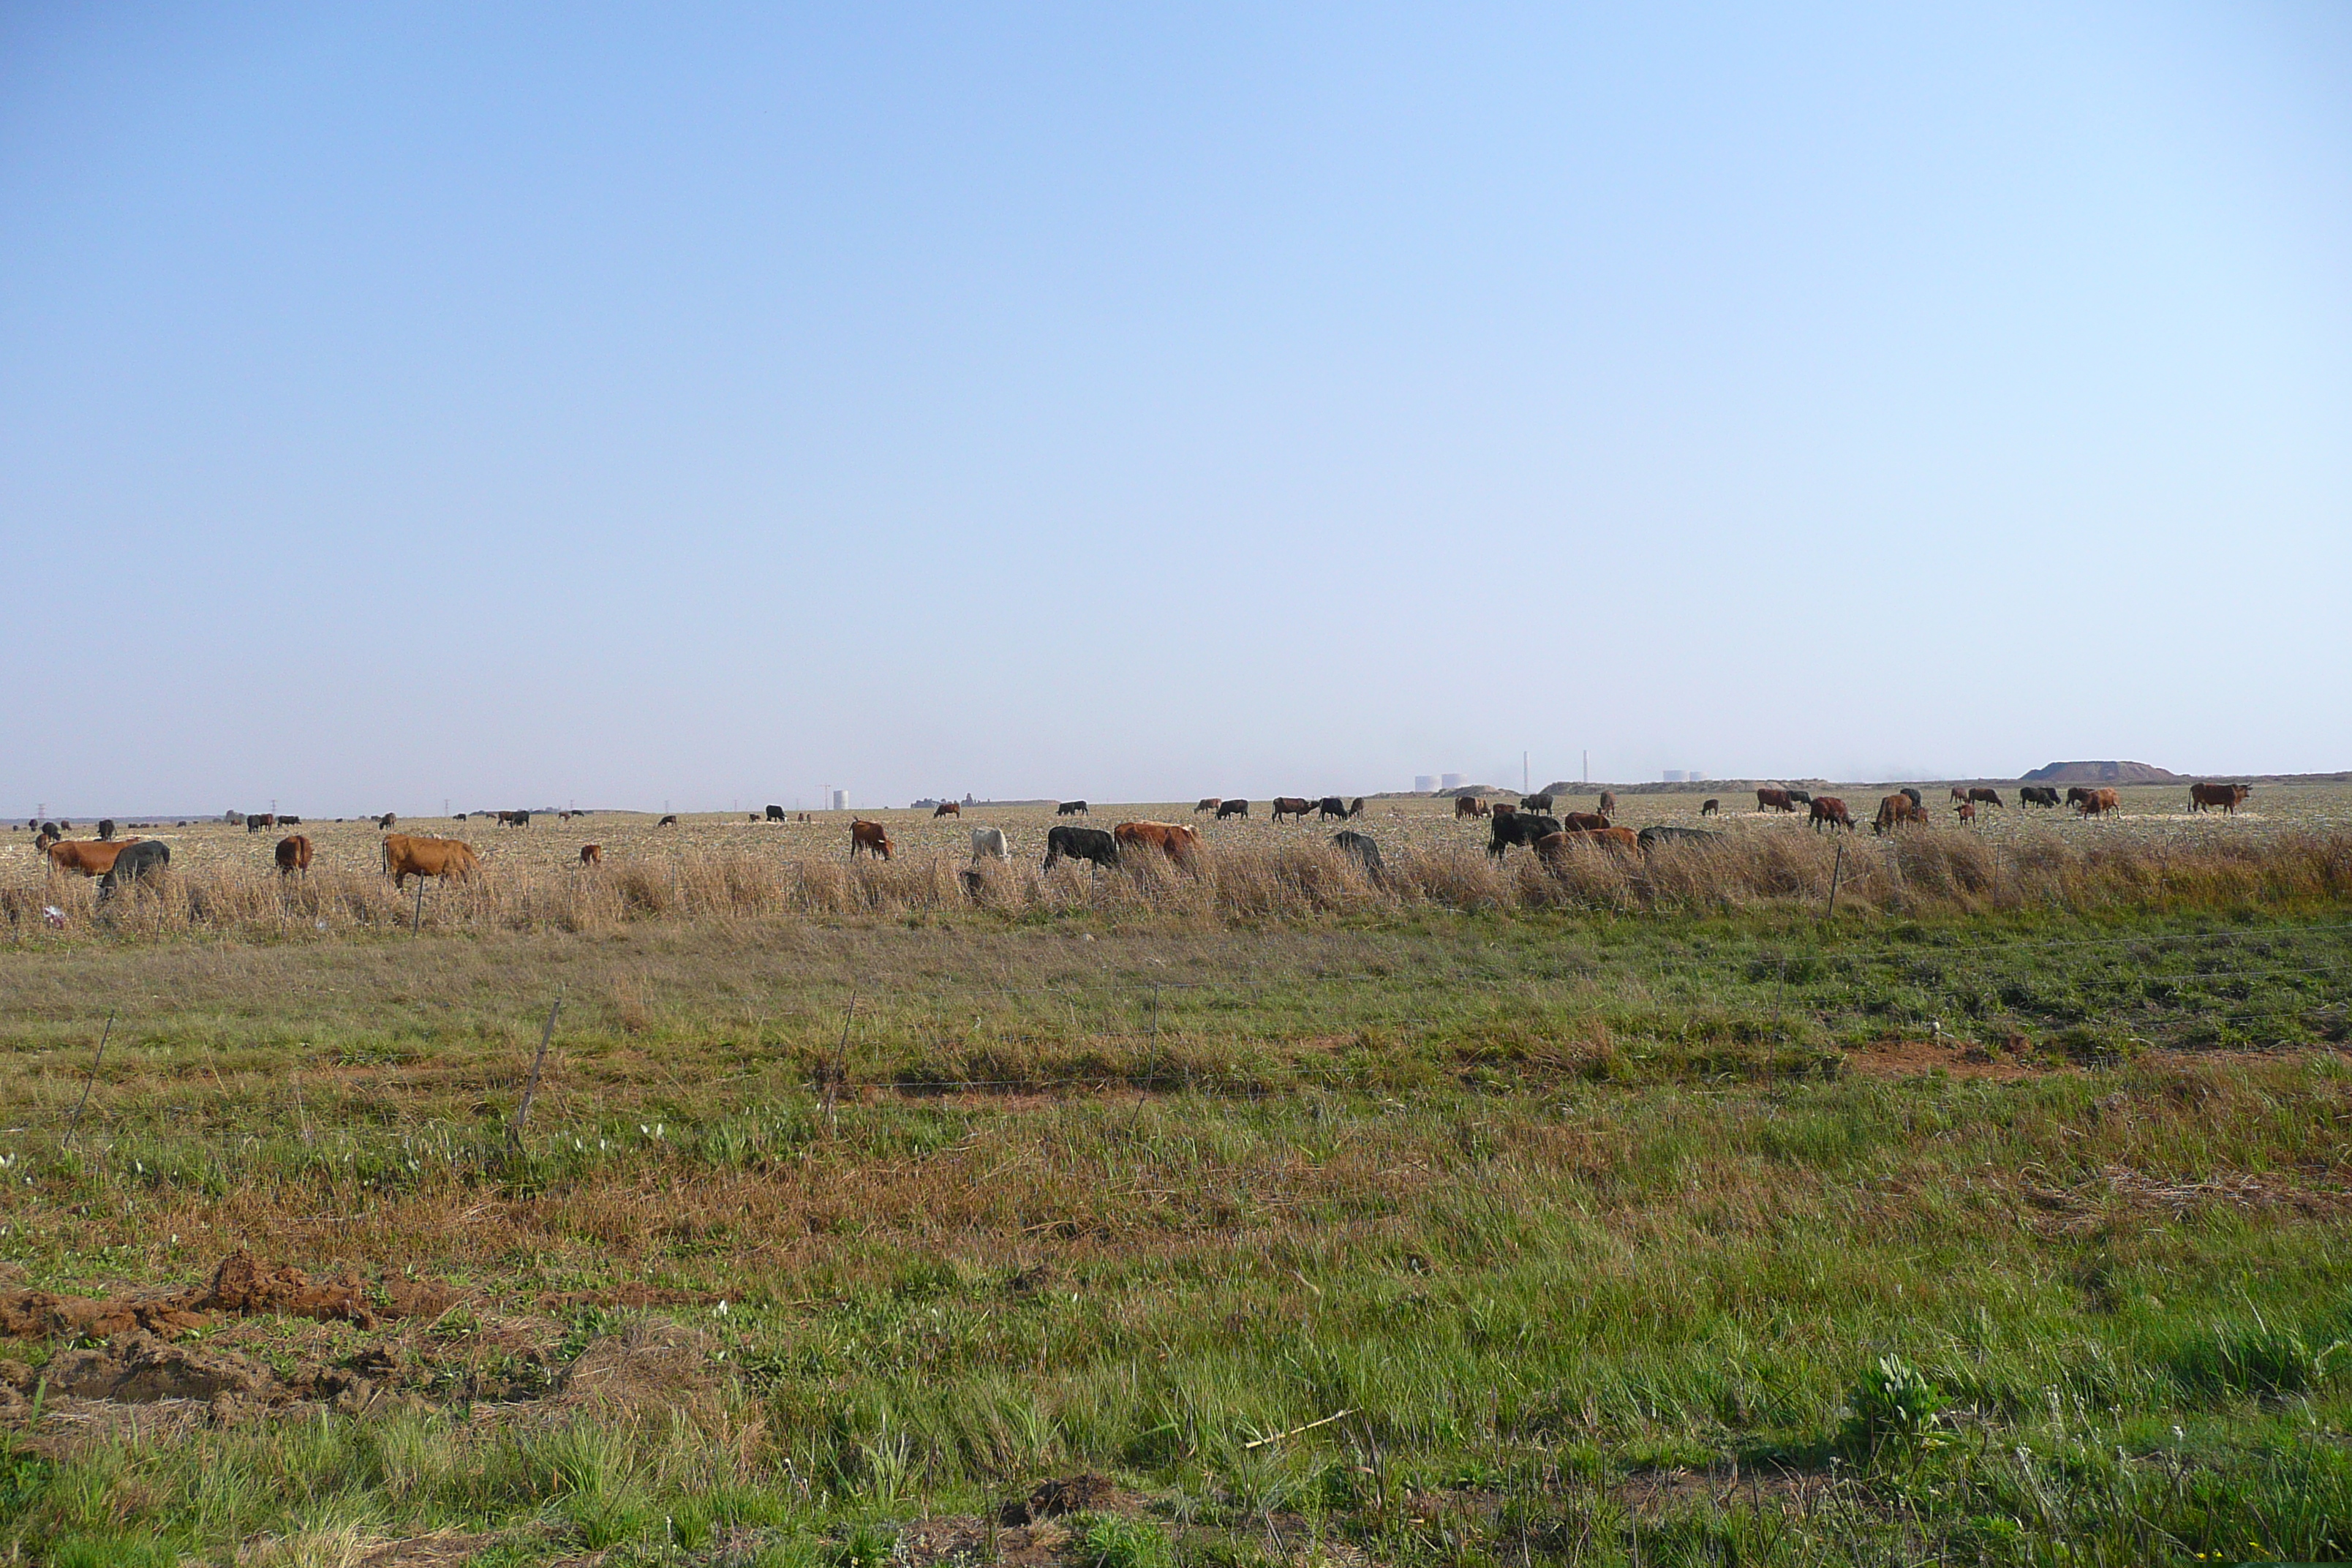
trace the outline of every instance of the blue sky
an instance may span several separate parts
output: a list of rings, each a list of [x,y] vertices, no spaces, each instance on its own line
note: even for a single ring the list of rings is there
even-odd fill
[[[2127,757],[2215,773],[2352,767],[2352,12],[2336,5],[1681,8],[86,7],[0,5],[0,533],[18,589],[0,627],[17,735],[0,753],[0,810],[212,810],[273,798],[312,816],[550,801],[686,807],[940,794],[1145,799],[1397,788],[1425,773],[1595,777],[2009,774],[2059,757]]]

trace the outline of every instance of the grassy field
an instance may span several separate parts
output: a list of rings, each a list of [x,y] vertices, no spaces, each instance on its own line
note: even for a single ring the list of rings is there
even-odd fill
[[[2006,892],[1888,883],[1825,922],[1812,886],[1766,898],[1474,903],[1353,892],[1256,912],[1148,877],[1076,881],[1060,902],[932,900],[824,913],[622,909],[610,919],[379,921],[19,925],[0,957],[0,1538],[25,1559],[61,1563],[2130,1563],[2342,1558],[2352,1546],[2352,1273],[2344,1247],[2352,1170],[2352,900],[2325,867],[2336,802],[2258,798],[2259,818],[1993,824]],[[693,868],[757,856],[838,858],[845,829],[692,822],[674,850],[650,824],[590,818],[588,834],[509,830],[491,869],[552,879],[591,836],[625,863]],[[1371,830],[1440,862],[1472,837],[1425,807]],[[1218,848],[1244,868],[1329,832],[1253,823]],[[213,827],[179,840],[194,880],[268,845]],[[1790,824],[1738,819],[1763,856],[1833,854]],[[1633,823],[1696,809],[1697,796],[1626,801]],[[313,836],[356,862],[377,836],[355,825]],[[892,814],[912,864],[952,846]],[[1005,819],[1025,853],[1044,821]]]

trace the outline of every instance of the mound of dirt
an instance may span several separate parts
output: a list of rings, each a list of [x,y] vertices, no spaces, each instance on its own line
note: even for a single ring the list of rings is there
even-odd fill
[[[1008,1500],[999,1511],[999,1521],[1005,1526],[1019,1527],[1079,1511],[1102,1511],[1115,1508],[1121,1496],[1115,1483],[1099,1474],[1087,1472],[1067,1478],[1048,1479],[1036,1486],[1025,1500]]]
[[[67,1297],[42,1290],[23,1289],[0,1291],[0,1337],[100,1339],[136,1331],[169,1336],[205,1326],[214,1314],[299,1316],[373,1329],[381,1320],[441,1316],[461,1300],[455,1289],[442,1282],[386,1278],[383,1288],[390,1305],[381,1311],[369,1306],[360,1277],[351,1271],[333,1279],[317,1279],[288,1264],[268,1268],[242,1249],[224,1258],[205,1286],[175,1292],[148,1292],[100,1298]]]
[[[715,1373],[707,1340],[692,1331],[661,1320],[638,1319],[621,1332],[596,1338],[563,1370],[551,1396],[541,1404],[551,1414],[590,1409],[602,1416],[629,1419],[654,1413],[682,1412],[698,1421],[718,1418],[723,1404],[723,1384]]]
[[[2022,782],[2038,783],[2117,784],[2184,783],[2182,776],[2155,765],[2127,761],[2080,761],[2049,763],[2021,775]]]
[[[362,1283],[355,1273],[331,1279],[316,1279],[289,1264],[268,1269],[242,1249],[222,1260],[210,1284],[186,1302],[192,1311],[217,1310],[236,1315],[271,1314],[349,1321],[362,1329],[375,1327],[376,1315],[364,1300]]]

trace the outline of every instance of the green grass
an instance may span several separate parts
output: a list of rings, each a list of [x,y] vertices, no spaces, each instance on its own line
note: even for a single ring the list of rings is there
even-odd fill
[[[2346,910],[2085,918],[2034,914],[1834,926],[1776,917],[1448,916],[1244,932],[1112,926],[689,924],[629,933],[252,947],[194,942],[16,955],[0,973],[0,1255],[45,1289],[188,1281],[236,1243],[268,1259],[449,1278],[470,1300],[443,1321],[376,1330],[249,1318],[206,1331],[210,1343],[289,1364],[398,1350],[413,1405],[64,1445],[23,1436],[0,1465],[0,1537],[47,1561],[330,1561],[350,1542],[449,1530],[488,1536],[491,1561],[882,1563],[911,1521],[992,1510],[1048,1476],[1102,1470],[1144,1501],[1070,1521],[1061,1557],[1118,1568],[1361,1555],[1381,1562],[2112,1563],[2342,1556],[2352,1544],[2352,1277],[2344,1248],[2352,1075],[2343,1058]],[[545,1400],[570,1358],[630,1322],[621,1287],[672,1292],[664,1312],[705,1335],[710,1397],[588,1413]],[[1864,1046],[1957,1038],[1948,1069],[1886,1077]],[[555,987],[565,1004],[526,1137],[509,1127]],[[63,1133],[107,1011],[116,1028],[77,1136]]]

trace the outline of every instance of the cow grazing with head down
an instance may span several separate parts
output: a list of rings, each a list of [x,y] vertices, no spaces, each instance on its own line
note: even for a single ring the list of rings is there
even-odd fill
[[[2237,784],[2196,783],[2190,785],[2191,810],[2198,813],[2215,806],[2232,816],[2239,805],[2243,804],[2252,793],[2249,785]]]
[[[1997,790],[1985,786],[1971,786],[1969,792],[1969,803],[1989,805],[2005,810],[2005,805]]]
[[[787,814],[781,805],[771,804],[765,807],[763,821],[781,823],[787,821]]]
[[[1548,834],[1534,841],[1533,847],[1544,862],[1556,870],[1565,868],[1567,855],[1579,847],[1626,853],[1639,853],[1639,837],[1633,830],[1622,827],[1607,827],[1599,829],[1564,830]]]
[[[1489,815],[1489,808],[1486,803],[1476,797],[1465,795],[1456,797],[1454,813],[1456,819],[1485,816]]]
[[[98,825],[97,835],[101,841],[110,841],[114,837],[116,825],[112,819],[101,819]]]
[[[1219,812],[1223,803],[1221,797],[1202,797],[1193,809],[1195,815],[1205,813],[1215,814]]]
[[[1520,810],[1538,814],[1549,814],[1554,808],[1554,798],[1549,793],[1536,793],[1523,795],[1517,804]]]
[[[1600,795],[1596,809],[1598,815],[1610,818],[1616,814],[1617,801],[1612,792],[1603,791]]]
[[[985,858],[1002,861],[1008,858],[1008,847],[1004,835],[1001,829],[993,827],[974,827],[970,829],[971,855],[975,861]]]
[[[2102,787],[2084,792],[2084,797],[2079,804],[2078,808],[2084,816],[2102,816],[2120,813],[2119,793],[2114,788]]]
[[[1370,835],[1350,829],[1344,829],[1331,837],[1333,845],[1359,862],[1364,872],[1377,882],[1384,878],[1384,868],[1379,846]]]
[[[1967,788],[1958,785],[1950,786],[1949,797],[1952,802],[1958,804],[1965,804],[1970,799]]]
[[[1841,827],[1852,831],[1854,826],[1842,799],[1827,796],[1811,798],[1809,802],[1810,811],[1809,822],[1818,832],[1825,826],[1832,831]]]
[[[1083,800],[1059,802],[1056,811],[1056,816],[1089,815],[1088,805]]]
[[[1119,847],[1112,833],[1098,829],[1078,827],[1063,825],[1050,828],[1047,837],[1047,851],[1043,869],[1049,872],[1064,858],[1085,859],[1098,867],[1117,867],[1119,863]]]
[[[656,825],[658,826],[677,826],[679,818],[674,814],[667,814],[660,817]]]
[[[380,830],[389,830],[396,825],[397,818],[395,813],[386,812],[377,819],[376,824]]]
[[[1148,821],[1118,823],[1113,830],[1114,838],[1122,853],[1149,849],[1155,850],[1179,865],[1190,866],[1199,845],[1199,831],[1192,826]]]
[[[1563,831],[1579,832],[1601,830],[1612,826],[1607,816],[1598,813],[1583,813],[1570,812],[1562,818]]]
[[[1364,797],[1353,797],[1350,802],[1347,815],[1351,818],[1362,816],[1365,811],[1366,802]]]
[[[957,801],[948,800],[939,803],[934,811],[934,818],[951,816],[961,817],[961,805]]]
[[[306,874],[313,857],[312,846],[307,837],[298,834],[285,837],[275,845],[274,857],[277,868],[281,877],[291,875],[299,870]]]
[[[2054,808],[2060,805],[2060,798],[2057,791],[2051,786],[2026,785],[2020,788],[2019,793],[2021,805],[2038,805]]]
[[[1526,812],[1515,812],[1508,815],[1497,814],[1491,819],[1488,852],[1493,858],[1501,858],[1509,845],[1533,847],[1544,837],[1562,831],[1562,822],[1551,816]]]
[[[2089,799],[2092,792],[2084,786],[2074,785],[2065,790],[2064,805],[2069,807],[2078,807]]]
[[[1923,806],[1905,794],[1898,793],[1885,796],[1874,821],[1874,834],[1885,834],[1907,825],[1925,825],[1927,818]]]
[[[1272,803],[1272,819],[1278,824],[1286,816],[1302,818],[1316,808],[1316,803],[1302,797],[1276,797]]]
[[[1320,798],[1316,804],[1316,808],[1324,819],[1338,818],[1344,819],[1349,815],[1347,802],[1343,797],[1329,796]]]
[[[118,890],[163,871],[169,866],[170,847],[160,840],[133,840],[123,845],[113,863],[100,878],[97,897],[100,903],[107,902]]]
[[[394,878],[397,890],[408,876],[441,878],[445,879],[468,880],[479,873],[479,862],[470,846],[460,840],[393,834],[382,840],[384,872]]]
[[[1719,815],[1720,802],[1718,798],[1708,798],[1703,802],[1699,814],[1704,817]]]
[[[1759,787],[1755,791],[1759,812],[1769,810],[1792,814],[1795,808],[1790,790],[1779,788]]]
[[[46,851],[51,869],[76,872],[89,878],[100,877],[111,869],[119,855],[131,846],[144,841],[134,839],[118,842],[105,842],[94,840],[58,840],[48,845]]]
[[[879,856],[885,861],[891,859],[893,846],[883,824],[853,817],[851,852],[853,859],[860,852]]]
[[[1654,825],[1642,828],[1636,836],[1639,847],[1646,854],[1661,845],[1685,845],[1694,847],[1720,846],[1725,837],[1719,832],[1663,825]]]
[[[1246,820],[1249,815],[1249,802],[1245,799],[1229,799],[1222,800],[1216,810],[1215,820],[1222,820],[1229,816],[1237,816]]]
[[[604,858],[601,846],[596,844],[589,844],[582,847],[579,857],[579,863],[583,868],[601,867]]]

